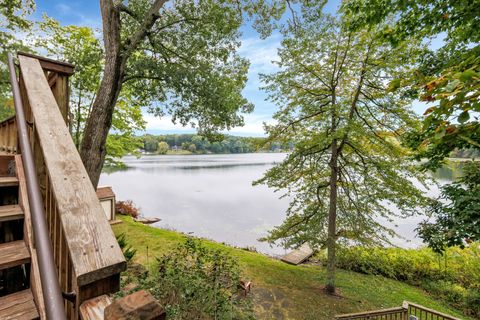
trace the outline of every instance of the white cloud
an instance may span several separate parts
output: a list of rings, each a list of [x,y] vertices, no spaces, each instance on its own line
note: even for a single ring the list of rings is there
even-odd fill
[[[64,18],[68,18],[69,21],[66,23],[62,23],[62,25],[67,25],[71,24],[90,27],[94,29],[97,36],[101,33],[101,16],[87,16],[80,10],[75,6],[73,7],[67,4],[62,2],[55,5],[55,9],[58,14]]]
[[[263,127],[265,123],[269,124],[273,124],[274,122],[270,115],[247,114],[248,115],[244,115],[245,123],[244,127],[237,127],[223,133],[227,133],[237,135],[249,135],[264,136],[265,132]]]
[[[144,114],[144,119],[147,123],[146,128],[147,131],[152,130],[178,131],[179,130],[191,131],[189,127],[183,127],[182,125],[173,123],[172,120],[171,116],[158,117],[148,113]]]
[[[276,34],[265,40],[254,37],[245,38],[241,41],[241,45],[238,52],[242,56],[246,58],[250,61],[249,78],[249,86],[255,85],[258,89],[259,82],[258,73],[270,73],[279,69],[273,62],[279,60],[277,50],[280,46],[280,35]]]

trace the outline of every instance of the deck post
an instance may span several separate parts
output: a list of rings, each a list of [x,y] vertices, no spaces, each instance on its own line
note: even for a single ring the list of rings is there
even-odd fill
[[[66,62],[58,61],[28,53],[20,52],[17,54],[38,59],[43,70],[47,78],[49,84],[58,106],[67,126],[70,127],[70,122],[69,97],[70,93],[69,88],[69,78],[74,72],[74,66],[71,64]]]

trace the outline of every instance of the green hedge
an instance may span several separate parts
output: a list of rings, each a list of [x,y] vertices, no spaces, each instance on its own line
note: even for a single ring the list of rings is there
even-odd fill
[[[480,317],[480,244],[476,243],[464,249],[452,248],[448,249],[445,256],[440,256],[428,248],[414,249],[388,248],[372,248],[356,247],[339,249],[337,257],[337,266],[343,269],[370,274],[379,275],[407,282],[411,284],[420,286],[459,309],[469,316]]]

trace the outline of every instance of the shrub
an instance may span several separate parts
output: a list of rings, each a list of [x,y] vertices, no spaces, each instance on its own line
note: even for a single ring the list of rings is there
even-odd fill
[[[236,260],[220,250],[206,248],[199,239],[188,238],[185,242],[167,254],[157,259],[157,265],[156,272],[143,284],[159,301],[166,309],[168,319],[253,319],[253,312],[249,298],[240,297],[238,290],[240,275],[238,265]]]
[[[117,236],[116,237],[117,241],[122,251],[127,262],[130,262],[136,254],[137,250],[132,248],[131,245],[129,245],[126,239],[126,235],[123,233]]]
[[[453,306],[462,310],[467,314],[476,317],[480,316],[480,244],[474,243],[464,249],[454,247],[447,249],[445,257],[434,253],[430,248],[412,249],[390,248],[375,248],[353,247],[340,249],[337,256],[337,266],[343,269],[370,274],[380,275],[418,285],[446,301]]]
[[[140,215],[140,209],[136,207],[132,200],[128,200],[124,201],[117,201],[115,207],[117,213],[119,214],[131,216],[131,217],[136,218]]]

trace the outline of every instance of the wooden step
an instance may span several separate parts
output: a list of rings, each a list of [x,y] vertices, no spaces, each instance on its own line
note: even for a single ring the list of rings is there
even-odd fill
[[[18,179],[15,177],[7,176],[3,176],[5,177],[0,177],[0,187],[18,186]]]
[[[0,270],[1,270],[24,264],[30,262],[30,255],[28,250],[25,244],[24,240],[19,240],[17,241],[8,242],[0,244]]]
[[[16,220],[23,219],[24,215],[23,211],[19,205],[3,205],[5,206],[0,206],[0,222],[2,222]]]
[[[0,319],[4,320],[23,319],[38,319],[39,315],[35,304],[31,290],[27,288],[27,290],[20,291],[6,296],[0,297]]]

